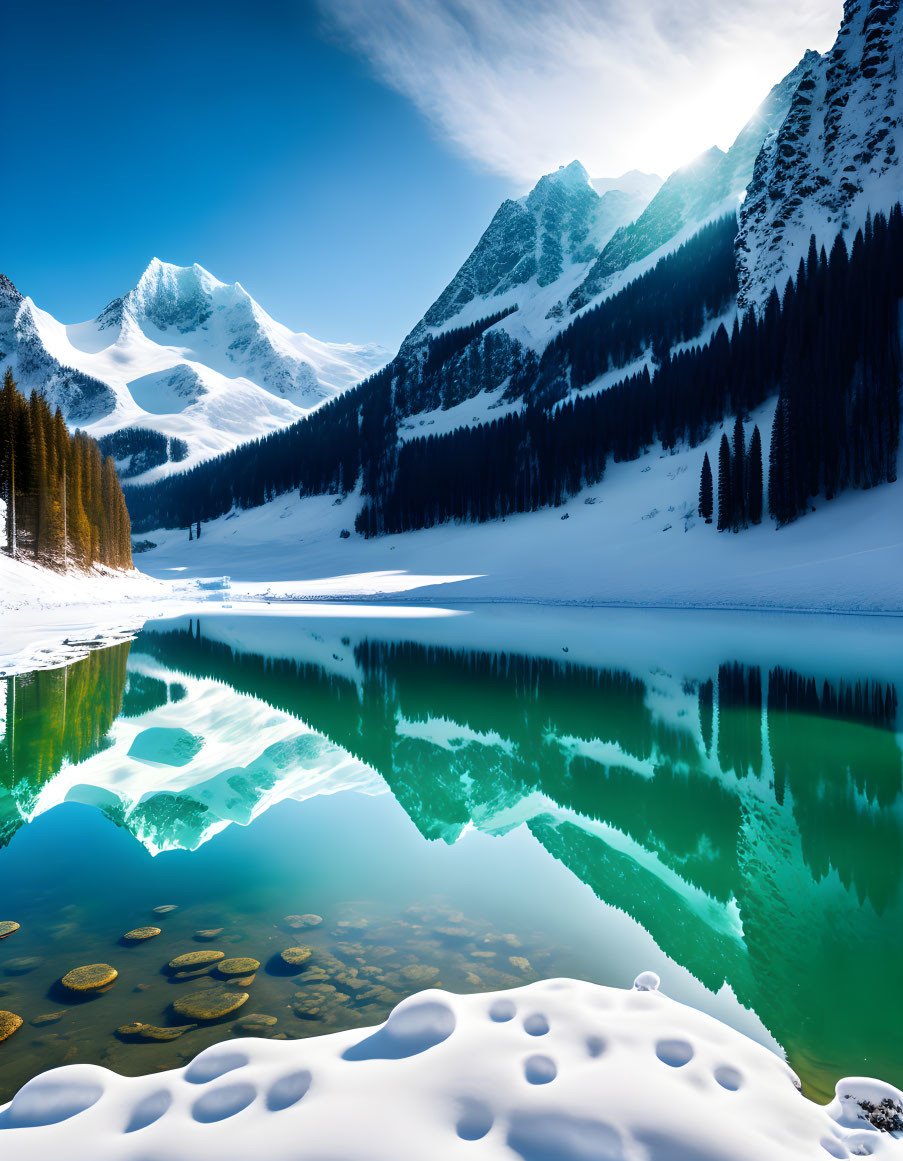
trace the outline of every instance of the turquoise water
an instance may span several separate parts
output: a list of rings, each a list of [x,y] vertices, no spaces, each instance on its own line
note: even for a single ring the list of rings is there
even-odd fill
[[[21,1015],[25,1024],[0,1046],[0,1098],[6,1099],[31,1075],[66,1061],[95,1061],[129,1074],[176,1066],[217,1040],[246,1033],[239,1022],[251,1013],[276,1018],[259,1033],[290,1038],[378,1022],[401,997],[433,983],[458,991],[489,990],[563,973],[627,987],[640,970],[658,970],[668,994],[713,1012],[786,1055],[811,1094],[825,1096],[840,1076],[866,1073],[903,1083],[899,1050],[903,1021],[895,1006],[872,1001],[903,969],[901,867],[900,633],[894,622],[714,615],[487,610],[455,618],[396,619],[361,612],[330,616],[216,615],[149,625],[136,641],[101,650],[66,668],[6,680],[0,762],[0,870],[4,914],[22,928],[0,944],[0,1006]],[[216,974],[178,982],[165,970],[170,958],[204,947],[261,961],[242,1009],[167,1042],[137,1040],[116,1030],[132,1021],[179,1026],[172,1001],[185,992],[217,986]],[[106,962],[120,973],[111,991],[79,1003],[58,982],[71,967]],[[278,955],[298,943],[312,949],[308,962],[290,975]],[[123,933],[153,922],[163,934],[140,945],[123,946]],[[323,921],[302,930],[291,917],[308,913]]]

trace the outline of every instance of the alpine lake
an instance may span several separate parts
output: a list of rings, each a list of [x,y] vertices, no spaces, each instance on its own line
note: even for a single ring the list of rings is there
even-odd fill
[[[148,623],[140,635],[60,668],[0,679],[0,919],[20,926],[0,941],[0,1006],[24,1021],[0,1046],[0,1103],[37,1073],[69,1062],[93,1062],[128,1075],[179,1067],[213,1042],[249,1035],[294,1039],[381,1022],[400,999],[427,986],[467,992],[506,989],[542,977],[573,976],[627,988],[644,969],[658,972],[668,995],[714,1014],[787,1057],[809,1095],[825,1101],[841,1075],[874,1075],[903,1086],[903,793],[899,697],[903,684],[903,623],[887,618],[499,607],[466,610],[323,607],[229,611]],[[118,973],[111,987],[78,992],[61,983],[73,968],[106,963]],[[145,938],[124,937],[146,926],[160,931]]]

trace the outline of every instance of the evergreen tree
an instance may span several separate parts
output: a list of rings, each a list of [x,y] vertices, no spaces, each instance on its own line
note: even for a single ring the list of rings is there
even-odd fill
[[[769,457],[769,481],[768,486],[769,512],[780,527],[791,518],[792,505],[789,490],[789,460],[788,451],[789,429],[789,405],[782,394],[778,400],[773,421]]]
[[[70,441],[67,496],[67,522],[69,542],[69,559],[84,569],[90,567],[91,535],[84,503],[85,485],[85,466],[81,442],[77,435]]]
[[[726,433],[722,435],[719,451],[718,501],[718,520],[717,525],[718,531],[725,531],[732,527],[733,516],[731,452]]]
[[[713,479],[709,457],[707,451],[704,456],[701,475],[699,494],[699,504],[698,508],[700,517],[704,518],[707,523],[711,523],[713,512]]]
[[[746,473],[746,510],[748,522],[753,525],[761,524],[763,509],[763,467],[761,437],[757,424],[753,430],[748,451]]]
[[[2,391],[0,391],[0,468],[2,468],[2,495],[7,505],[7,552],[14,559],[17,555],[18,540],[17,531],[17,497],[16,464],[19,439],[18,433],[21,398],[17,391],[11,368],[7,367],[4,375]]]
[[[101,543],[101,562],[113,568],[125,567],[125,562],[122,555],[122,514],[117,498],[118,480],[113,459],[108,455],[102,462],[102,499],[105,518]]]
[[[737,414],[735,421],[733,435],[733,443],[731,463],[732,472],[731,491],[732,510],[730,521],[733,530],[737,531],[746,525],[746,482],[745,478],[746,460],[745,435],[741,415]]]

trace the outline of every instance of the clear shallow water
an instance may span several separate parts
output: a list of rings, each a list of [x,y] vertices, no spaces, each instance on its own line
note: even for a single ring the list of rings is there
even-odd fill
[[[21,1014],[26,1024],[0,1047],[0,1098],[7,1099],[30,1075],[67,1061],[95,1061],[129,1074],[178,1065],[214,1041],[243,1033],[237,1022],[251,1012],[277,1017],[267,1034],[294,1037],[376,1022],[403,996],[434,983],[458,991],[493,989],[562,973],[627,987],[641,969],[659,970],[665,990],[784,1050],[812,1095],[827,1095],[838,1076],[867,1073],[900,1082],[903,1017],[886,997],[903,970],[901,874],[900,634],[895,622],[499,610],[442,622],[218,616],[150,625],[137,641],[97,652],[68,668],[6,680],[0,762],[0,919],[16,919],[22,930],[0,943],[0,1006]],[[243,1009],[170,1042],[137,1042],[115,1032],[126,1023],[183,1024],[170,1007],[177,995],[214,985],[214,976],[175,982],[164,970],[170,958],[203,947],[262,961]],[[101,961],[121,973],[111,992],[76,1004],[57,983],[72,966]],[[279,967],[278,951],[298,943],[313,949],[308,963],[292,975]],[[164,928],[159,938],[123,947],[121,934],[149,922]],[[323,923],[299,932],[286,916],[322,915]],[[157,920],[152,909],[168,903],[178,908]],[[209,943],[194,933],[222,927]]]

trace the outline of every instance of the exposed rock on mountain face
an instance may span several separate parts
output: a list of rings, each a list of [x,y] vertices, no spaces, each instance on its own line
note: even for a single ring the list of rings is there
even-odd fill
[[[492,300],[535,280],[536,288],[550,287],[570,265],[585,265],[593,260],[616,229],[638,213],[662,182],[656,176],[633,173],[625,175],[627,189],[618,188],[618,179],[602,182],[604,193],[598,194],[583,166],[577,161],[541,178],[531,192],[521,199],[504,202],[468,259],[439,298],[429,309],[412,337],[426,328],[442,329],[476,298],[484,300],[479,309],[468,313],[468,320],[500,309]]]
[[[741,213],[741,226],[737,244],[741,302],[746,305],[762,304],[776,283],[780,287],[805,256],[813,232],[819,245],[829,246],[839,231],[847,232],[848,244],[869,213],[888,209],[903,195],[900,155],[903,148],[899,70],[903,55],[903,17],[898,0],[846,0],[842,22],[834,47],[821,58],[810,53],[785,120],[763,144]]]
[[[736,204],[751,178],[756,157],[766,137],[781,124],[787,114],[796,87],[808,69],[819,60],[818,54],[809,51],[791,73],[775,86],[726,153],[714,147],[670,176],[636,221],[617,230],[600,254],[584,280],[569,296],[568,305],[572,311],[584,306],[605,289],[606,282],[614,275],[650,255],[688,227],[697,226],[726,211]]]

